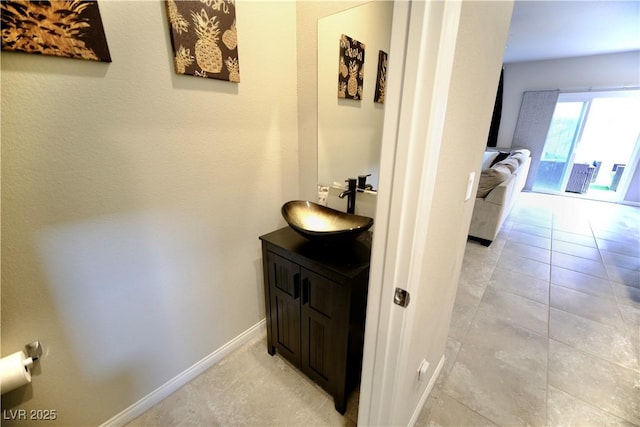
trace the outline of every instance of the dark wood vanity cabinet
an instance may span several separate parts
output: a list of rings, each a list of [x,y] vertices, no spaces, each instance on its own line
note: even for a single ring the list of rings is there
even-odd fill
[[[308,240],[287,227],[260,237],[262,244],[268,348],[269,354],[273,355],[277,352],[330,393],[334,398],[336,410],[344,414],[349,393],[358,383],[360,379],[371,244],[371,237],[368,233],[353,241],[328,245]]]

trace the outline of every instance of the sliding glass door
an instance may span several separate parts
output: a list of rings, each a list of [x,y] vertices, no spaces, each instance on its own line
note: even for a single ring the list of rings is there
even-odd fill
[[[560,99],[555,108],[536,177],[533,188],[534,191],[550,192],[557,192],[564,188],[566,173],[572,163],[572,159],[575,147],[584,122],[585,111],[588,106],[588,102],[575,102],[565,101],[561,103]]]
[[[579,194],[594,199],[617,201],[622,199],[628,188],[629,177],[638,161],[640,130],[640,91],[599,92],[560,94],[549,129],[533,187],[534,191],[543,192]]]

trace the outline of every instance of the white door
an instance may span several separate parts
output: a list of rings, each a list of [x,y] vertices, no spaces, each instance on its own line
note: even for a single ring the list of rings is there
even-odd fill
[[[395,287],[405,288],[415,300],[419,288],[411,284],[420,283],[422,258],[425,250],[427,229],[443,128],[461,7],[460,2],[414,2],[395,2],[390,56],[378,202],[371,268],[361,391],[358,419],[359,425],[406,425],[414,423],[422,402],[428,394],[429,382],[424,380],[415,387],[418,366],[411,366],[409,347],[418,331],[414,326],[415,304],[404,308],[393,303]],[[441,363],[433,363],[423,378],[435,377]]]
[[[458,275],[473,202],[465,200],[467,173],[479,170],[481,155],[486,138],[479,135],[484,121],[467,119],[486,116],[487,134],[512,6],[511,2],[414,1],[395,2],[389,63],[378,200],[372,257],[358,423],[369,426],[379,425],[390,426],[413,425],[444,362],[444,350],[449,320],[455,294],[455,276]],[[477,150],[477,167],[473,155],[452,160],[451,146],[459,147],[457,142],[441,147],[447,113],[453,122],[462,126],[474,122],[465,132],[452,132],[473,142],[462,146]],[[433,206],[434,194],[448,194],[443,200],[460,211],[460,229],[435,232],[448,206]],[[438,170],[460,162],[468,169],[452,174],[456,183],[444,182],[444,186],[435,187]],[[395,288],[402,288],[409,292],[412,300],[406,308],[393,303]],[[460,241],[449,245],[451,250],[442,255],[427,236]],[[456,62],[456,87],[451,86],[455,55]],[[424,372],[418,375],[423,359],[429,363]],[[434,267],[434,260],[443,261],[444,268]],[[467,99],[474,99],[474,105],[466,105]],[[454,101],[448,113],[447,106],[450,99]],[[492,80],[496,85],[487,90]]]

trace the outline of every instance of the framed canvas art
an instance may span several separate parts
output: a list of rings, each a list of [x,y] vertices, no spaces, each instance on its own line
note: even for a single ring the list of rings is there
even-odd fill
[[[342,33],[340,40],[339,70],[338,83],[338,97],[347,99],[362,100],[364,72],[365,50],[365,44],[343,34]]]
[[[111,59],[97,1],[63,0],[41,1],[26,1],[22,0],[14,1],[3,0],[0,2],[2,50],[12,51],[106,62],[111,62]]]
[[[235,2],[231,0],[200,0],[196,1],[182,0],[166,0],[174,58],[175,73],[229,81],[236,83],[240,82],[236,21]]]
[[[379,53],[377,75],[375,92],[374,97],[374,102],[383,104],[385,100],[386,81],[387,67],[387,60],[388,54],[380,50]]]

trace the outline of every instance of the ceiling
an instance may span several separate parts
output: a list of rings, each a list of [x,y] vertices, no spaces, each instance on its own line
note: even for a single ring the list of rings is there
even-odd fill
[[[613,0],[587,1],[542,1],[516,0],[512,17],[504,60],[507,63],[581,56],[628,51],[640,49],[640,0],[617,1]]]

